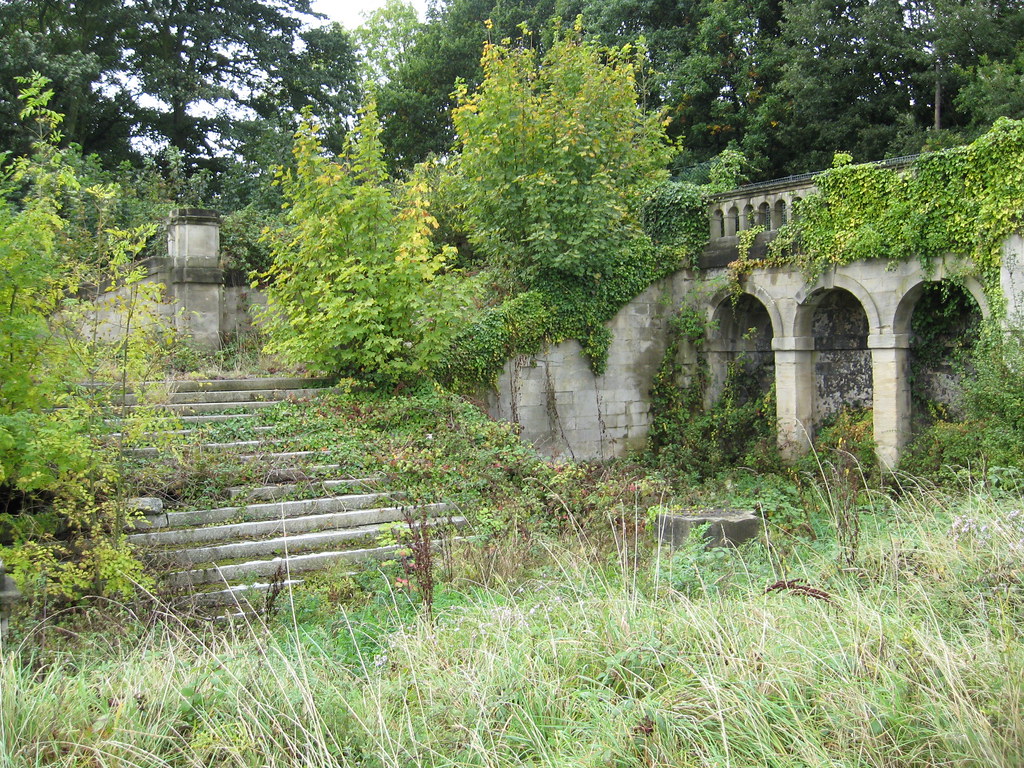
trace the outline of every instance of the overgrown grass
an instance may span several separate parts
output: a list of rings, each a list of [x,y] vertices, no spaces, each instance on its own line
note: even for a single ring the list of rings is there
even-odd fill
[[[148,623],[121,617],[118,631],[49,632],[48,639],[4,647],[0,668],[0,764],[11,765],[614,766],[1017,766],[1024,751],[1024,614],[1020,587],[1024,524],[1018,497],[975,494],[956,498],[918,487],[895,503],[882,498],[861,516],[861,535],[851,559],[833,535],[780,547],[770,526],[768,540],[742,550],[660,550],[642,537],[576,534],[548,540],[545,546],[504,543],[506,568],[484,588],[477,579],[480,550],[456,558],[463,576],[439,588],[433,623],[417,615],[404,589],[378,591],[358,609],[334,603],[320,585],[267,625],[195,631],[169,621]]]

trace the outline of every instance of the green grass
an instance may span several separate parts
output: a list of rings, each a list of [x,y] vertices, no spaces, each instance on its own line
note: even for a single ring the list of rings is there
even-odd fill
[[[573,534],[468,545],[438,570],[454,569],[454,577],[438,587],[432,623],[417,612],[417,600],[386,570],[354,579],[319,577],[291,596],[280,595],[275,618],[228,628],[199,628],[93,608],[57,629],[51,623],[13,637],[0,658],[0,761],[1,765],[239,766],[1019,766],[1024,750],[1024,599],[1021,590],[1024,513],[1011,513],[1020,496],[973,493],[957,497],[918,487],[895,502],[877,496],[860,517],[860,537],[841,550],[832,524],[821,522],[818,540],[794,540],[770,525],[768,540],[736,551],[658,550],[642,530],[615,537],[595,522]],[[797,580],[828,597],[820,600],[797,588],[765,589],[780,580]]]

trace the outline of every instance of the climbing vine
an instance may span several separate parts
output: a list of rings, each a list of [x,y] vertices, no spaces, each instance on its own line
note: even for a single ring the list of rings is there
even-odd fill
[[[707,324],[699,311],[685,303],[670,320],[668,345],[651,390],[653,419],[649,435],[650,451],[658,462],[679,468],[696,478],[711,477],[726,466],[746,465],[766,469],[773,465],[777,457],[775,446],[775,389],[761,390],[744,356],[740,355],[729,363],[721,395],[709,408],[705,408],[709,374],[706,356],[702,353],[707,334]],[[680,361],[687,357],[697,362],[687,370]],[[697,355],[680,355],[686,345]]]
[[[811,279],[831,267],[862,259],[929,260],[952,253],[969,258],[993,299],[999,295],[998,278],[1002,246],[1006,236],[1018,229],[1024,220],[1024,121],[1000,118],[991,130],[969,145],[922,155],[908,172],[882,166],[853,164],[850,155],[836,154],[833,167],[815,178],[819,192],[803,201],[798,217],[783,227],[769,249],[768,264],[797,264]]]

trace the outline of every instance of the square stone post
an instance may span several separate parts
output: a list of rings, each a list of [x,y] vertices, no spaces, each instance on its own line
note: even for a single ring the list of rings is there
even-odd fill
[[[867,339],[872,358],[873,390],[873,430],[877,457],[882,468],[894,470],[910,437],[911,427],[911,401],[908,371],[909,334],[871,334]]]
[[[813,426],[815,395],[814,360],[814,337],[775,337],[772,341],[775,362],[778,444],[783,459],[792,461],[806,454],[810,449]]]
[[[190,334],[196,347],[206,350],[219,349],[221,342],[221,325],[224,275],[219,262],[219,234],[220,216],[216,211],[201,209],[177,209],[171,213],[167,226],[168,255],[171,262],[169,292],[175,300],[177,311],[175,322],[177,330]]]

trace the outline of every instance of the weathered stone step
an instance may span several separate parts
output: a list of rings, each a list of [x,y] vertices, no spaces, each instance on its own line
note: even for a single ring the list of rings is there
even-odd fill
[[[267,483],[292,483],[315,482],[317,478],[323,477],[341,471],[341,464],[315,464],[302,467],[281,467],[268,469],[262,480]]]
[[[351,511],[373,507],[385,500],[393,500],[401,494],[377,493],[365,493],[304,500],[295,500],[198,510],[171,511],[151,516],[136,522],[136,530],[143,531],[158,529],[222,524],[231,521],[246,522],[303,516],[322,513]]]
[[[229,488],[228,492],[231,499],[256,501],[278,499],[289,495],[319,491],[326,493],[331,493],[339,490],[360,488],[367,489],[375,487],[382,479],[378,476],[370,476],[364,478],[330,479],[319,480],[311,479],[304,482],[286,482],[258,487],[239,487]]]
[[[222,403],[165,404],[158,407],[176,416],[183,417],[214,414],[227,414],[233,411],[241,413],[250,413],[265,408],[277,406],[280,401],[266,400],[255,400],[244,402]],[[142,407],[152,407],[149,406],[125,405],[125,409],[130,411]]]
[[[216,392],[171,393],[165,402],[143,403],[145,407],[158,407],[173,411],[177,409],[186,410],[184,406],[208,407],[212,405],[220,405],[227,408],[258,403],[277,403],[289,400],[306,399],[330,390],[322,388],[307,388],[291,390],[263,390]],[[135,395],[126,395],[124,404],[126,408],[140,407]]]
[[[294,535],[329,529],[375,525],[403,520],[407,511],[415,515],[424,510],[431,514],[439,514],[449,510],[448,505],[439,503],[419,506],[415,510],[399,506],[381,507],[306,515],[281,519],[260,520],[192,528],[163,529],[152,532],[130,534],[127,539],[133,544],[140,547],[176,546],[235,541],[243,537],[251,538],[278,535]]]
[[[167,403],[153,403],[149,405],[170,405],[220,403],[239,403],[268,401],[279,402],[284,400],[306,398],[329,390],[322,388],[312,388],[209,391],[173,392],[168,395]],[[137,405],[139,401],[137,395],[127,393],[124,397],[124,404],[128,406]]]
[[[140,440],[152,441],[167,438],[188,436],[197,434],[203,427],[196,428],[191,428],[175,429],[156,432],[148,432],[128,437]],[[250,427],[247,431],[257,434],[265,434],[277,429],[272,425]],[[121,439],[124,435],[120,432],[109,433],[107,437],[113,440]],[[181,441],[176,441],[174,445],[180,445]],[[250,416],[246,414],[243,416]]]
[[[152,559],[181,567],[194,566],[247,558],[262,558],[290,556],[294,554],[340,548],[357,541],[363,541],[367,544],[372,544],[382,531],[382,523],[360,526],[328,529],[264,539],[235,541],[209,546],[157,552]]]
[[[186,415],[168,416],[167,419],[173,423],[178,422],[187,427],[191,426],[196,427],[213,423],[218,423],[249,419],[255,418],[256,414],[251,412],[244,413],[231,413],[221,414],[217,413],[193,415]],[[121,423],[121,419],[116,417],[104,419],[104,422],[108,425],[117,428]]]
[[[280,390],[328,387],[334,383],[334,379],[323,377],[262,377],[260,378],[189,380],[174,381],[170,383],[170,388],[179,393],[189,392],[254,390]]]
[[[254,449],[287,443],[293,441],[281,438],[282,439],[234,441],[221,443],[204,443],[188,446],[179,442],[174,445],[175,449],[184,447],[192,451],[211,451],[222,452],[247,449]],[[137,447],[125,449],[125,453],[138,457],[156,457],[167,451],[166,447],[148,446],[150,447]],[[249,458],[255,454],[244,454]],[[273,456],[282,454],[269,454]]]
[[[186,589],[200,585],[237,582],[242,580],[274,577],[280,567],[285,565],[288,576],[327,568],[340,563],[357,564],[363,562],[388,558],[400,548],[396,545],[318,552],[290,556],[286,559],[278,557],[268,560],[258,560],[169,573],[163,579],[163,583],[171,589]]]
[[[265,601],[267,593],[272,585],[285,592],[304,583],[304,579],[286,579],[275,584],[271,582],[257,582],[249,584],[231,586],[224,589],[216,589],[200,592],[195,592],[188,596],[193,605],[204,607],[236,607],[247,613],[259,610]],[[355,571],[345,575],[355,575]]]
[[[238,420],[253,419],[256,414],[252,413],[246,413],[222,414],[213,413],[209,414],[183,415],[177,417],[179,421],[186,425],[201,425],[213,423],[220,423]]]
[[[341,563],[356,564],[393,557],[402,548],[396,544],[386,546],[336,550],[290,555],[286,558],[280,557],[217,565],[166,574],[162,580],[164,585],[173,589],[188,589],[213,584],[229,584],[247,580],[274,578],[281,570],[289,580],[296,574],[325,569]],[[465,524],[464,518],[453,518],[453,522],[460,526]],[[459,541],[462,537],[452,537],[452,541]]]

